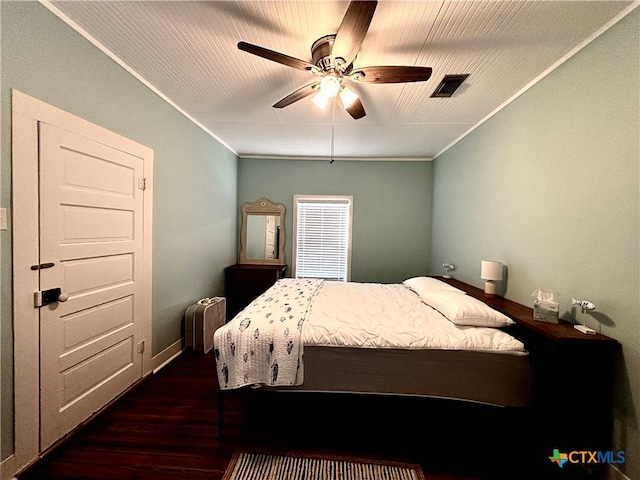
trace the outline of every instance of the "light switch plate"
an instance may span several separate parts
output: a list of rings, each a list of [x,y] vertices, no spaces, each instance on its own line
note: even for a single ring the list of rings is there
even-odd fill
[[[0,208],[0,230],[7,230],[7,209],[5,208]]]

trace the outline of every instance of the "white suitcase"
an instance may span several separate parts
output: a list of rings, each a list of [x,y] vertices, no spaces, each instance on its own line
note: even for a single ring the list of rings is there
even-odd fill
[[[188,307],[185,314],[185,324],[186,348],[191,349],[196,352],[201,353],[208,353],[213,347],[213,335],[216,329],[224,325],[226,318],[226,301],[224,297],[214,297],[212,298],[205,298]]]

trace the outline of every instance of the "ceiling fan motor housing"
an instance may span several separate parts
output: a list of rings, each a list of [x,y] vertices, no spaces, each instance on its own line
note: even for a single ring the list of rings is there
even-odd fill
[[[335,33],[330,35],[326,35],[316,40],[311,47],[311,51],[313,63],[325,72],[337,70],[340,66],[344,65],[344,59],[339,58],[335,59],[331,56],[333,44],[336,37]]]

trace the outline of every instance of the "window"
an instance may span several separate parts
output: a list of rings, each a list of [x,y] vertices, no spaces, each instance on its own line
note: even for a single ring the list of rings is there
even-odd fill
[[[344,196],[322,195],[318,196],[302,195],[294,195],[294,203],[293,276],[297,278],[319,278],[331,280],[350,281],[351,252],[352,196]]]

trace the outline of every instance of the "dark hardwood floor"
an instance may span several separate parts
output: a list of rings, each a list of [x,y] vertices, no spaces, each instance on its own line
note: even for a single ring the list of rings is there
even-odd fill
[[[547,460],[544,452],[535,452],[526,415],[495,408],[422,398],[327,394],[281,393],[250,390],[224,393],[224,439],[218,439],[218,391],[213,356],[184,353],[159,372],[144,381],[87,424],[20,476],[20,480],[67,479],[210,479],[221,479],[235,448],[271,448],[322,453],[337,453],[414,462],[422,466],[427,480],[555,479],[558,469]]]

